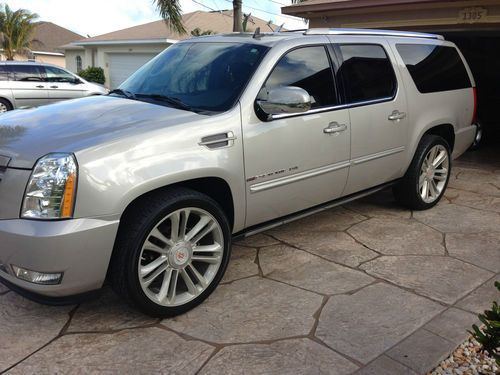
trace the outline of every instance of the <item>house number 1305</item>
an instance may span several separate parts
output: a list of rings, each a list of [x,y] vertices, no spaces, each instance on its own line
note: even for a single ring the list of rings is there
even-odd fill
[[[477,22],[483,20],[486,16],[488,11],[484,8],[474,7],[476,8],[466,8],[460,11],[459,16],[460,21],[466,23],[472,23]]]

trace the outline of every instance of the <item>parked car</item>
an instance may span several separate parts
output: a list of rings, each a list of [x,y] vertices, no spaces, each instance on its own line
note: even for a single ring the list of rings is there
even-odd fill
[[[307,32],[236,34],[198,38],[176,43],[148,63],[110,94],[4,114],[0,119],[0,267],[0,278],[11,288],[40,301],[70,302],[100,288],[107,278],[117,292],[146,313],[157,316],[170,316],[185,312],[202,302],[216,287],[228,266],[232,238],[247,236],[392,186],[398,202],[414,210],[431,209],[442,197],[450,176],[451,160],[464,152],[474,142],[475,84],[469,68],[456,46],[437,35],[372,30],[312,29]]]
[[[78,76],[60,67],[49,64],[33,62],[6,61],[0,63],[0,113],[19,108],[28,107],[39,106],[63,100],[95,95],[102,95],[107,94],[108,90],[102,86],[94,83],[89,82]]]

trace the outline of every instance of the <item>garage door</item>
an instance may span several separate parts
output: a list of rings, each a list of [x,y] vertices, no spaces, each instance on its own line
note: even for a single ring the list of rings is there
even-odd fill
[[[125,54],[109,54],[110,89],[115,89],[139,68],[154,57],[157,55],[155,54],[123,53]]]

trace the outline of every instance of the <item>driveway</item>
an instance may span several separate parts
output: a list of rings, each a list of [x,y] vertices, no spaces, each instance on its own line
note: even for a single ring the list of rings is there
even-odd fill
[[[468,335],[466,331],[476,319],[476,314],[489,306],[495,297],[494,280],[500,280],[500,152],[484,151],[466,155],[456,163],[445,199],[431,211],[411,212],[395,206],[390,192],[383,192],[363,200],[336,208],[236,243],[229,268],[223,283],[205,303],[188,313],[173,319],[157,320],[142,315],[125,305],[107,288],[98,300],[77,306],[49,307],[30,302],[0,286],[0,372],[6,370],[10,373],[85,373],[102,371],[112,373],[245,374],[358,374],[421,374],[429,370],[456,348]]]

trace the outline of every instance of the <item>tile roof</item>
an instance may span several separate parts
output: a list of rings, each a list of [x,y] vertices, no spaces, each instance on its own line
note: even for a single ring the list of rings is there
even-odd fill
[[[209,12],[197,11],[183,15],[183,22],[188,34],[180,35],[170,30],[163,20],[156,21],[116,31],[90,38],[87,38],[77,42],[105,42],[129,40],[140,40],[163,39],[181,40],[191,37],[190,32],[196,28],[198,28],[204,31],[210,30],[216,33],[224,33],[231,32],[233,27],[233,10],[224,10],[226,11]],[[259,18],[252,16],[248,23],[248,31],[253,31],[259,26],[262,32],[267,31],[271,31],[277,28],[277,25],[271,24],[272,30],[267,24],[267,22]]]
[[[37,22],[35,27],[34,38],[31,49],[34,51],[53,52],[61,52],[59,46],[78,40],[82,40],[83,36],[53,23],[43,21],[41,22]]]

